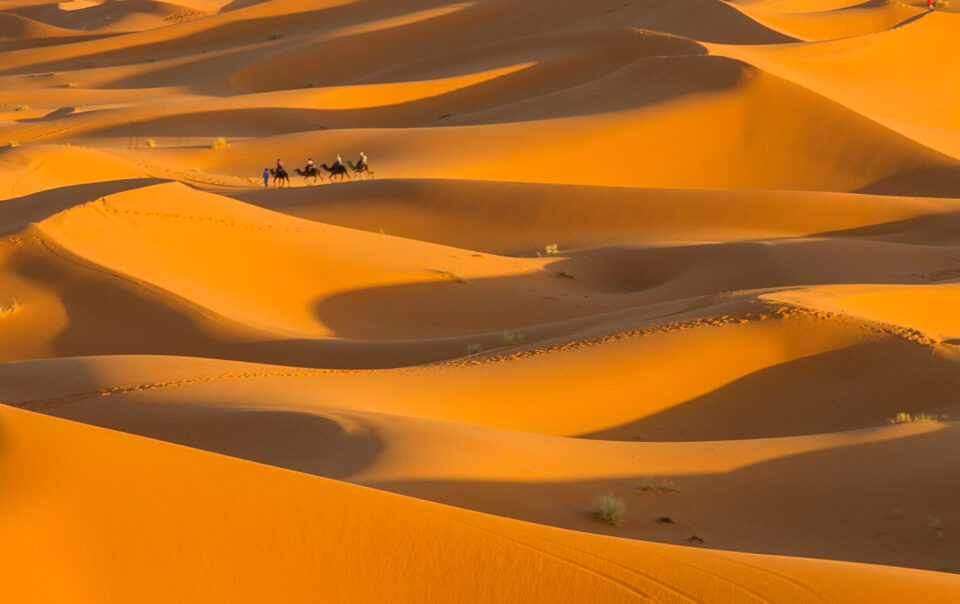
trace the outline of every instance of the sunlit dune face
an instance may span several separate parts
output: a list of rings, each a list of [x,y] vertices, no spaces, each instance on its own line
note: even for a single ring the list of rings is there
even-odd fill
[[[62,2],[57,4],[58,10],[69,11],[75,11],[84,9],[95,6],[98,6],[98,3],[90,1],[80,0],[74,0],[67,2]]]
[[[172,0],[3,0],[0,4],[0,563],[3,602],[523,602],[959,602],[960,595],[960,123],[957,1],[749,0]]]

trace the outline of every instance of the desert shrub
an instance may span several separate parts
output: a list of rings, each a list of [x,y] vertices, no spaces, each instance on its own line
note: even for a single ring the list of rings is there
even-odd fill
[[[521,344],[524,342],[524,338],[523,334],[515,332],[509,331],[504,331],[501,336],[501,344],[505,346],[512,346]]]
[[[548,255],[554,255],[559,253],[558,244],[554,243],[545,246],[545,253]]]
[[[0,303],[0,318],[5,317],[10,314],[17,311],[20,307],[19,301],[15,300],[7,303]]]
[[[436,270],[437,273],[446,278],[460,283],[464,283],[465,281],[461,274],[457,271],[450,269],[445,269]]]
[[[466,348],[467,354],[477,354],[483,350],[481,343],[470,343]]]
[[[219,137],[212,143],[211,148],[214,149],[223,149],[229,147],[229,143],[227,141],[224,137]]]
[[[156,147],[156,142],[153,138],[150,138],[146,139],[145,144],[146,146],[151,148]]]
[[[21,146],[20,145],[19,141],[13,140],[12,139],[8,141],[8,147],[12,148]]]
[[[939,422],[941,418],[937,415],[926,414],[924,413],[912,414],[904,412],[900,412],[894,417],[888,419],[889,423],[895,424],[923,422]]]
[[[18,106],[14,109],[18,112],[23,112],[30,111],[31,107],[28,105],[23,104]]]
[[[267,38],[268,41],[274,41],[282,38],[283,34],[274,32],[276,33],[271,33]]]
[[[625,521],[626,509],[625,502],[611,493],[607,493],[598,497],[593,503],[593,511],[595,516],[600,520],[613,526],[620,526]]]
[[[680,489],[674,481],[667,479],[656,480],[651,476],[643,477],[637,487],[638,491],[648,492],[652,491],[665,492],[678,492]]]
[[[197,10],[183,10],[165,17],[163,20],[174,23],[179,23],[206,15],[203,11]]]

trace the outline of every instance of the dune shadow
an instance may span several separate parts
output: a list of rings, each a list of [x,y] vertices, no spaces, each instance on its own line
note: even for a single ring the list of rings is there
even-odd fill
[[[778,437],[855,430],[884,424],[901,412],[955,415],[960,411],[956,393],[960,387],[960,364],[929,353],[929,348],[911,342],[887,340],[863,344],[792,360],[759,370],[708,393],[655,414],[604,430],[582,434],[582,438],[609,440],[673,441],[729,440]]]
[[[483,334],[499,333],[508,330],[545,325],[593,314],[577,307],[573,294],[564,300],[550,281],[561,281],[547,272],[511,277],[465,280],[442,266],[423,266],[425,280],[431,274],[438,275],[434,281],[351,290],[317,300],[314,304],[314,312],[318,320],[344,338],[393,340],[427,338],[452,338]],[[519,291],[525,292],[521,298],[516,295]]]
[[[885,241],[923,245],[955,245],[960,242],[960,211],[950,213],[925,215],[906,219],[859,227],[814,233],[808,237],[881,239]]]
[[[380,489],[490,514],[580,531],[641,540],[726,550],[840,560],[960,572],[960,536],[953,530],[936,534],[930,529],[932,517],[950,527],[960,520],[955,503],[958,492],[951,479],[958,470],[958,426],[950,425],[944,429],[868,443],[842,444],[842,440],[825,449],[784,455],[719,474],[668,475],[677,492],[644,492],[637,489],[644,475],[599,479],[562,481],[372,481],[364,484]],[[614,493],[626,504],[626,522],[620,527],[610,526],[592,517],[592,502],[603,493]],[[671,516],[672,523],[656,522],[660,516]],[[690,542],[694,534],[703,541]]]
[[[153,354],[218,358],[279,365],[339,369],[369,369],[408,366],[443,360],[463,355],[466,344],[456,340],[396,341],[329,339],[273,339],[242,324],[214,315],[186,299],[71,256],[61,249],[49,254],[35,254],[16,250],[6,261],[9,269],[55,295],[65,314],[65,323],[51,335],[49,356],[64,357],[103,355]],[[36,358],[19,348],[7,348],[0,361],[15,361]]]
[[[381,454],[384,445],[373,430],[364,427],[354,428],[349,432],[335,419],[312,413],[286,410],[240,408],[181,401],[176,404],[133,403],[116,399],[94,398],[64,406],[53,406],[36,410],[49,415],[270,465],[329,478],[346,478],[362,470]],[[31,409],[30,403],[14,406]]]
[[[69,36],[59,36],[18,39],[0,40],[0,52],[15,51],[30,49],[37,49],[51,46],[85,42],[113,37],[123,34],[111,32]]]
[[[952,258],[925,248],[859,240],[794,239],[775,246],[763,241],[752,241],[660,246],[618,245],[568,252],[538,270],[500,277],[472,278],[442,265],[423,266],[424,279],[420,282],[360,288],[333,294],[314,302],[315,318],[344,338],[391,339],[430,337],[451,337],[536,327],[630,308],[732,292],[836,284],[917,283],[930,281],[922,277],[955,265]],[[896,270],[882,275],[871,269],[879,257],[895,258],[900,264]]]
[[[152,354],[225,359],[288,366],[340,369],[378,369],[417,365],[462,356],[466,344],[456,340],[403,340],[399,341],[295,338],[273,339],[242,324],[211,314],[194,303],[140,281],[72,256],[68,251],[44,247],[50,254],[17,249],[5,260],[9,270],[55,296],[65,315],[63,323],[47,336],[37,335],[50,339],[39,358],[35,349],[3,348],[2,363],[40,358],[112,355]]]
[[[358,2],[349,2],[341,5],[285,14],[252,17],[221,23],[171,39],[128,44],[123,47],[91,52],[82,52],[82,48],[63,59],[31,64],[0,70],[3,74],[17,74],[53,71],[70,71],[92,66],[103,67],[125,65],[152,59],[183,56],[194,52],[185,53],[182,49],[196,49],[209,50],[221,48],[229,48],[267,41],[267,36],[272,32],[284,32],[289,35],[298,33],[315,31],[330,22],[354,17],[358,23],[369,17],[365,9],[373,3],[368,0]],[[71,18],[72,11],[48,10],[53,4],[34,7],[24,7],[13,11],[43,23],[55,25],[60,18]],[[230,63],[244,64],[244,60],[257,55],[258,50],[242,51],[238,59],[236,54]],[[95,5],[84,10],[101,9],[102,5]],[[111,6],[104,9],[108,14],[115,9]],[[445,4],[444,0],[434,0],[437,5]],[[231,12],[245,8],[238,5]],[[260,2],[251,2],[251,6]]]
[[[960,163],[955,161],[953,165],[948,165],[905,171],[862,187],[854,192],[879,195],[923,197],[952,198],[960,198]]]
[[[598,69],[585,72],[581,69],[562,70],[563,77],[559,76],[556,62],[537,63],[514,72],[442,93],[376,106],[347,109],[301,108],[255,108],[187,111],[181,114],[140,120],[128,119],[125,123],[84,131],[91,136],[150,136],[162,131],[165,136],[214,136],[226,133],[232,136],[268,136],[325,129],[431,127],[467,125],[479,122],[486,124],[509,123],[591,115],[637,109],[693,94],[731,89],[743,80],[751,68],[735,60],[707,55],[700,45],[685,46],[680,43],[675,56],[632,57],[628,55]],[[605,92],[610,88],[624,91],[614,96]],[[457,108],[456,115],[447,114],[451,107]],[[656,80],[656,86],[638,84]]]
[[[38,222],[67,209],[96,199],[104,196],[173,181],[158,178],[144,177],[105,181],[60,187],[0,201],[0,234],[6,234],[23,228],[32,222]]]

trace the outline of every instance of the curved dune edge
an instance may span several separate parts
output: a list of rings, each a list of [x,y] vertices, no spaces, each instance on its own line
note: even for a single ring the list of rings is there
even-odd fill
[[[926,383],[924,412],[940,390],[943,414],[955,418],[956,360],[939,361],[940,374],[930,374],[929,353],[912,344],[887,342],[799,360],[796,374],[778,376],[779,392],[765,384],[751,390],[749,373],[720,409],[703,402],[685,404],[600,437],[620,440],[571,439],[530,432],[544,431],[543,410],[529,404],[532,391],[549,398],[552,411],[582,429],[598,416],[582,403],[593,395],[589,385],[580,389],[560,357],[534,368],[521,358],[504,365],[507,375],[451,367],[405,370],[352,372],[311,370],[199,359],[162,357],[103,357],[10,363],[0,368],[0,398],[22,408],[313,474],[504,516],[583,531],[675,544],[697,534],[710,548],[842,559],[943,570],[954,564],[952,527],[957,520],[951,491],[939,484],[956,459],[956,424],[940,422],[888,426],[891,417],[904,410],[904,386]],[[609,528],[587,515],[592,500],[602,492],[614,492],[628,503],[628,524]],[[879,363],[898,364],[911,376],[907,382],[873,377],[875,388],[851,390],[843,384]],[[630,384],[637,381],[652,390],[651,377],[622,371],[593,377],[608,382],[628,374],[623,408],[632,413]],[[845,503],[826,513],[816,502],[842,491],[849,493]],[[590,349],[572,360],[579,365],[612,363]],[[722,432],[705,432],[700,418],[723,415]],[[425,405],[419,384],[429,380],[439,406]],[[837,390],[837,396],[812,406],[810,392]],[[475,411],[460,401],[468,391],[478,397]],[[666,512],[677,524],[662,526],[651,521]],[[769,414],[770,399],[778,400],[778,414]],[[688,442],[641,442],[679,437]],[[818,526],[797,536],[795,526]],[[610,408],[619,385],[610,384]],[[833,382],[823,376],[835,367]],[[930,528],[931,517],[944,528]]]
[[[22,494],[6,501],[7,515],[18,520],[5,528],[3,563],[16,579],[9,587],[22,596],[57,598],[68,594],[150,601],[161,595],[194,602],[227,597],[237,602],[279,598],[289,601],[312,599],[320,592],[341,599],[388,599],[396,601],[488,601],[494,593],[500,601],[548,601],[563,598],[631,601],[644,596],[670,601],[794,595],[799,601],[859,596],[885,597],[891,594],[942,602],[958,596],[960,585],[954,577],[891,568],[698,551],[589,536],[469,513],[147,440],[55,420],[4,407],[0,410],[6,441],[0,464],[6,483]],[[264,554],[254,566],[240,552],[238,539],[262,544]],[[63,544],[54,553],[37,547],[45,534]],[[377,582],[369,581],[362,569],[372,565],[380,569]],[[97,539],[97,526],[109,527],[110,540]],[[98,553],[95,558],[74,555],[78,547]],[[61,578],[56,583],[39,579],[54,570]],[[161,539],[173,529],[183,540]]]
[[[960,121],[958,117],[960,9],[888,0],[596,0],[4,0],[0,9],[0,556],[5,600],[24,601],[686,601],[956,601],[960,568],[960,400]],[[363,150],[372,160],[373,179],[311,182],[294,175],[288,190],[260,180],[268,166],[355,160]],[[601,523],[593,508],[602,493],[625,502],[624,523]]]

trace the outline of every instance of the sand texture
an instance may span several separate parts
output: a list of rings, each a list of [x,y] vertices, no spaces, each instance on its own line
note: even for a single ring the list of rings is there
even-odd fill
[[[0,0],[0,574],[5,602],[438,602],[944,602],[960,602],[960,15],[950,4],[928,12],[925,2],[824,0],[111,0]],[[369,172],[328,173],[337,155],[354,162],[369,156]],[[597,501],[605,494],[624,508],[610,523],[598,518]],[[261,177],[280,158],[291,172],[289,186]],[[292,173],[309,159],[325,165],[316,181]]]

